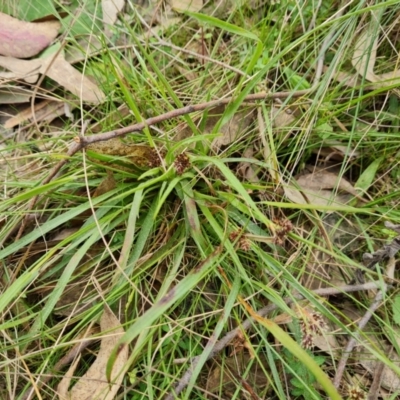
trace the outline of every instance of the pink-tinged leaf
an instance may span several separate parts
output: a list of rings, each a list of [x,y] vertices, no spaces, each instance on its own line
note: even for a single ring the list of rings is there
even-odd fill
[[[51,21],[36,23],[21,21],[6,14],[0,12],[0,54],[11,57],[20,58],[28,58],[34,56],[49,46],[49,45],[57,35],[61,25],[58,21]]]

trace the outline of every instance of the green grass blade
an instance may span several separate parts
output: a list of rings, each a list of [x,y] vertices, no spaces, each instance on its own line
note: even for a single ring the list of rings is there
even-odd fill
[[[136,337],[144,331],[148,330],[156,320],[160,317],[169,309],[177,305],[180,299],[184,297],[188,293],[209,273],[211,269],[215,267],[221,258],[221,248],[217,248],[213,253],[188,275],[181,280],[178,284],[170,289],[169,292],[139,318],[126,332],[119,341],[118,344],[110,356],[106,369],[107,379],[110,380],[114,363],[119,349],[130,344]],[[134,349],[125,368],[126,372],[137,356],[140,349]]]
[[[196,13],[188,11],[184,13],[195,19],[199,21],[221,29],[227,32],[253,40],[260,41],[257,35],[254,34],[245,29],[238,26],[211,16],[204,14]]]

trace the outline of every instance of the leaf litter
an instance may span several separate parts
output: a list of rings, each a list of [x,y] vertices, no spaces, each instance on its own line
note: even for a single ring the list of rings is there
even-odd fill
[[[19,20],[0,12],[0,55],[17,58],[29,58],[34,56],[43,50],[47,48],[56,37],[61,26],[60,22],[56,21],[49,21],[33,23]]]
[[[60,400],[73,400],[77,399],[84,400],[95,400],[100,398],[104,400],[113,400],[119,389],[125,376],[120,372],[124,369],[128,356],[128,347],[126,346],[119,352],[115,361],[111,381],[109,382],[106,377],[106,366],[110,356],[120,337],[124,332],[119,321],[110,309],[106,305],[100,320],[100,329],[103,334],[100,345],[100,349],[95,360],[84,375],[80,377],[73,387],[69,391],[69,386],[75,371],[80,360],[77,358],[59,384],[57,391]]]

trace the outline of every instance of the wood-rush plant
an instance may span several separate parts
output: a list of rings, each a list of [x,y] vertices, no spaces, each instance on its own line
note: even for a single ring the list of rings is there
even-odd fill
[[[32,108],[41,97],[68,103],[73,117],[24,124],[1,142],[3,192],[0,207],[1,312],[2,356],[0,363],[0,398],[53,399],[64,376],[73,375],[77,382],[97,382],[129,399],[222,398],[287,398],[288,393],[300,399],[339,399],[347,393],[361,398],[363,392],[352,387],[375,388],[365,360],[371,358],[400,375],[396,353],[396,325],[398,321],[395,258],[398,247],[398,145],[399,109],[395,82],[385,74],[396,74],[398,5],[392,1],[371,5],[360,2],[339,5],[333,2],[313,5],[283,0],[276,4],[234,5],[212,3],[198,12],[175,14],[177,25],[162,4],[150,18],[128,1],[112,36],[103,35],[98,26],[103,19],[94,0],[73,11],[65,3],[57,5],[71,15],[59,43],[59,51],[83,50],[83,58],[73,66],[84,75],[93,75],[106,98],[100,105],[71,100],[70,94],[46,78],[32,90]],[[311,183],[317,175],[328,198],[299,183],[302,175]],[[103,375],[96,380],[85,375],[96,361]],[[94,50],[83,40],[88,32],[101,39]],[[329,347],[316,347],[315,335],[330,338]],[[118,324],[104,328],[103,315],[113,315]],[[79,367],[69,375],[66,369],[80,355]],[[335,202],[347,190],[348,202]],[[392,221],[390,235],[381,220]],[[333,187],[327,187],[327,173],[333,180]],[[360,368],[365,380],[358,385]],[[105,351],[103,343],[115,339]],[[127,356],[120,366],[120,354]]]

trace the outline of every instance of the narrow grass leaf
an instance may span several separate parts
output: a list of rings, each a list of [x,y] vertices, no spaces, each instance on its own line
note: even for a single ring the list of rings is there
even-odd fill
[[[199,357],[197,364],[192,373],[191,378],[187,387],[185,399],[189,399],[190,395],[198,377],[201,372],[203,367],[214,348],[216,342],[225,328],[228,320],[232,314],[232,309],[235,304],[237,295],[239,294],[240,285],[241,281],[239,274],[235,274],[235,279],[232,285],[229,289],[229,294],[226,299],[224,307],[220,317],[215,327],[213,332],[208,341],[204,349]]]
[[[242,90],[243,83],[246,82],[245,77],[241,79],[235,91],[236,98],[225,108],[223,115],[213,129],[212,133],[215,134],[227,123],[232,119],[239,108],[245,99],[245,98],[252,90],[257,83],[266,75],[261,71],[255,75],[246,86]],[[256,48],[252,57],[248,63],[246,72],[249,74],[253,70],[254,66],[258,61],[263,51],[263,44],[260,42],[258,42]],[[269,69],[269,65],[268,68],[263,68],[265,72]]]
[[[174,233],[164,245],[160,247],[145,261],[140,266],[140,270],[136,271],[130,276],[134,279],[137,275],[141,275],[145,271],[161,262],[174,253],[179,246],[186,240],[186,235],[184,234],[184,230],[179,228]]]
[[[182,178],[180,177],[176,177],[169,182],[168,181],[168,186],[164,189],[160,190],[159,195],[159,199],[157,207],[155,213],[157,216],[159,212],[162,207],[165,203],[167,198],[171,193]]]
[[[259,316],[253,312],[251,312],[252,316],[272,334],[278,342],[280,342],[287,350],[301,361],[310,371],[325,390],[332,400],[342,400],[342,398],[333,384],[331,380],[323,371],[313,358],[281,328],[275,323]]]
[[[206,207],[199,205],[202,212],[207,219],[207,221],[210,226],[214,231],[231,258],[231,262],[235,265],[240,274],[241,278],[246,282],[251,282],[247,272],[242,263],[237,252],[234,247],[234,246],[227,236],[228,233],[226,227],[223,228],[221,225],[210,211],[208,207]]]
[[[106,370],[107,379],[110,381],[112,375],[112,371],[118,352],[123,348],[128,345],[140,334],[144,331],[148,330],[156,320],[160,317],[170,308],[178,304],[179,300],[191,291],[209,272],[220,261],[221,255],[221,248],[217,248],[213,253],[189,274],[185,277],[175,286],[171,288],[167,294],[163,297],[140,317],[137,320],[126,332],[120,340],[111,355]],[[137,351],[134,350],[129,358],[125,370],[126,372],[137,356]]]
[[[143,197],[143,192],[144,191],[140,190],[135,193],[127,223],[127,229],[126,227],[124,242],[121,251],[121,255],[119,259],[119,263],[120,269],[116,270],[118,271],[125,270],[130,252],[133,244],[137,218],[138,218],[140,210]],[[118,272],[115,273],[119,274]]]
[[[16,242],[11,244],[2,250],[0,250],[0,259],[3,259],[11,254],[12,254],[39,238],[44,236],[45,234],[66,223],[85,211],[91,208],[91,204],[95,206],[119,192],[117,189],[106,193],[98,197],[92,199],[91,202],[86,202],[58,216],[53,219],[46,222],[40,226],[40,229],[36,229],[31,232]]]
[[[205,240],[203,235],[201,226],[199,218],[192,188],[190,185],[189,181],[185,180],[180,182],[180,190],[179,191],[183,197],[183,199],[185,206],[185,219],[191,235],[196,243],[203,257],[206,256],[209,246]]]
[[[214,17],[204,14],[191,12],[187,11],[186,14],[195,19],[199,21],[213,26],[236,35],[244,37],[249,39],[254,40],[259,42],[260,40],[258,36],[245,29]]]
[[[216,138],[220,135],[218,134],[203,134],[200,136],[191,136],[180,141],[176,143],[169,149],[169,153],[173,154],[175,152],[179,149],[184,148],[190,146],[190,145],[200,141],[209,141],[210,143]]]
[[[400,297],[398,294],[394,299],[392,306],[393,318],[394,322],[398,325],[400,325]]]
[[[159,81],[156,80],[153,73],[148,72],[148,79],[153,80],[155,87],[159,87],[160,92],[163,93],[167,92],[168,94],[173,100],[176,106],[179,108],[183,107],[183,104],[181,100],[177,95],[165,76],[165,75],[160,69],[158,65],[154,60],[153,56],[145,50],[140,41],[135,36],[134,32],[132,37],[135,41],[138,48],[146,59],[159,80]],[[183,117],[192,131],[195,135],[200,133],[197,127],[194,123],[190,115],[184,115]],[[147,65],[143,61],[142,57],[137,57],[144,71],[147,71]],[[163,85],[160,88],[160,82]],[[171,110],[173,107],[171,104]]]
[[[91,237],[87,240],[83,244],[73,255],[59,278],[55,287],[49,296],[43,308],[42,308],[29,331],[28,335],[35,336],[38,331],[42,329],[47,319],[53,310],[57,302],[61,296],[73,273],[79,266],[82,259],[87,253],[90,248],[99,240],[100,236],[99,232],[97,230],[92,233]]]
[[[128,276],[130,276],[136,265],[137,260],[139,259],[147,242],[152,230],[153,230],[155,217],[155,212],[157,205],[159,199],[155,198],[148,211],[145,219],[142,224],[139,234],[137,238],[127,265],[126,271],[125,271]]]
[[[216,166],[225,177],[226,179],[226,183],[240,195],[245,202],[247,207],[251,209],[252,213],[259,221],[263,223],[270,229],[274,232],[274,225],[259,209],[245,189],[242,184],[228,167],[220,160],[216,158],[209,157],[203,156],[196,156],[192,158],[194,162],[198,160],[201,161],[205,161]]]
[[[16,195],[9,199],[2,201],[1,205],[1,209],[7,210],[11,205],[29,200],[36,196],[44,194],[50,191],[54,188],[60,187],[76,180],[76,176],[72,176],[56,180],[44,185],[37,183],[37,187],[31,188],[33,189],[28,190]]]

